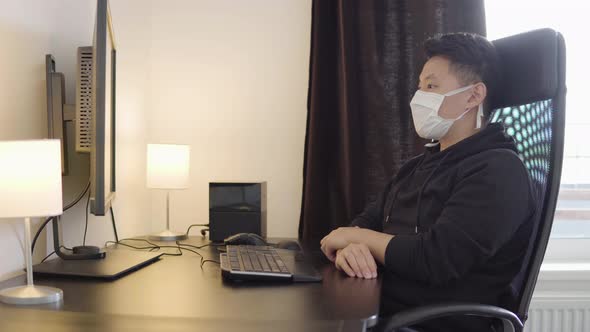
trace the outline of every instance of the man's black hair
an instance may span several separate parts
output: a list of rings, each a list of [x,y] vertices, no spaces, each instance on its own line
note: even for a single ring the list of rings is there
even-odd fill
[[[462,84],[467,85],[482,81],[486,85],[487,91],[487,95],[484,105],[484,115],[487,120],[491,112],[490,102],[494,97],[498,90],[499,78],[499,68],[498,57],[494,45],[484,37],[473,33],[450,33],[446,34],[440,34],[428,39],[425,43],[425,52],[428,59],[435,56],[440,56],[450,60],[450,70],[455,74]]]

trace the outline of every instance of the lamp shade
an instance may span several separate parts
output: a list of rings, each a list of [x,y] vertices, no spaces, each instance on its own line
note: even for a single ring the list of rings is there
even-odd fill
[[[155,189],[184,189],[188,188],[189,182],[190,156],[190,147],[186,145],[160,144],[147,144],[147,187]]]
[[[29,141],[0,141],[0,218],[36,217],[60,215],[63,211],[62,204],[61,151],[60,140],[31,140]]]

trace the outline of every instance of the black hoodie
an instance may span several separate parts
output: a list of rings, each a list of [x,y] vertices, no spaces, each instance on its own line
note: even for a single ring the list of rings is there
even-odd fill
[[[353,220],[352,225],[395,235],[386,248],[381,315],[387,315],[399,310],[427,304],[447,302],[471,302],[498,305],[514,310],[518,288],[516,278],[521,272],[532,231],[536,207],[529,175],[517,152],[513,139],[505,134],[502,124],[490,124],[479,132],[442,151],[437,144],[428,144],[425,153],[406,162],[374,203],[368,205],[362,213]],[[438,330],[485,330],[489,321],[468,317],[436,320],[424,325]]]

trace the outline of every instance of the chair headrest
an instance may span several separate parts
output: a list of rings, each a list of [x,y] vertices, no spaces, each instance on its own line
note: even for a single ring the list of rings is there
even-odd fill
[[[564,74],[559,71],[565,68],[565,48],[562,36],[557,32],[551,29],[540,29],[496,40],[492,42],[495,46],[498,54],[500,67],[500,79],[499,88],[492,103],[493,109],[530,103],[536,101],[554,98],[565,85],[563,81]]]

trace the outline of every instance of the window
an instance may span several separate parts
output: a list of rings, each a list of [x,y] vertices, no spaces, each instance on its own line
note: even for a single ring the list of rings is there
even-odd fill
[[[568,90],[566,100],[566,129],[563,166],[560,193],[549,247],[559,247],[560,255],[565,257],[572,254],[564,249],[565,239],[590,239],[590,137],[590,110],[583,103],[584,96],[589,94],[590,84],[585,84],[590,72],[586,49],[588,41],[585,25],[590,18],[590,3],[586,1],[572,0],[518,0],[487,0],[486,9],[487,37],[492,40],[540,28],[552,28],[564,34],[566,46],[566,84]]]

